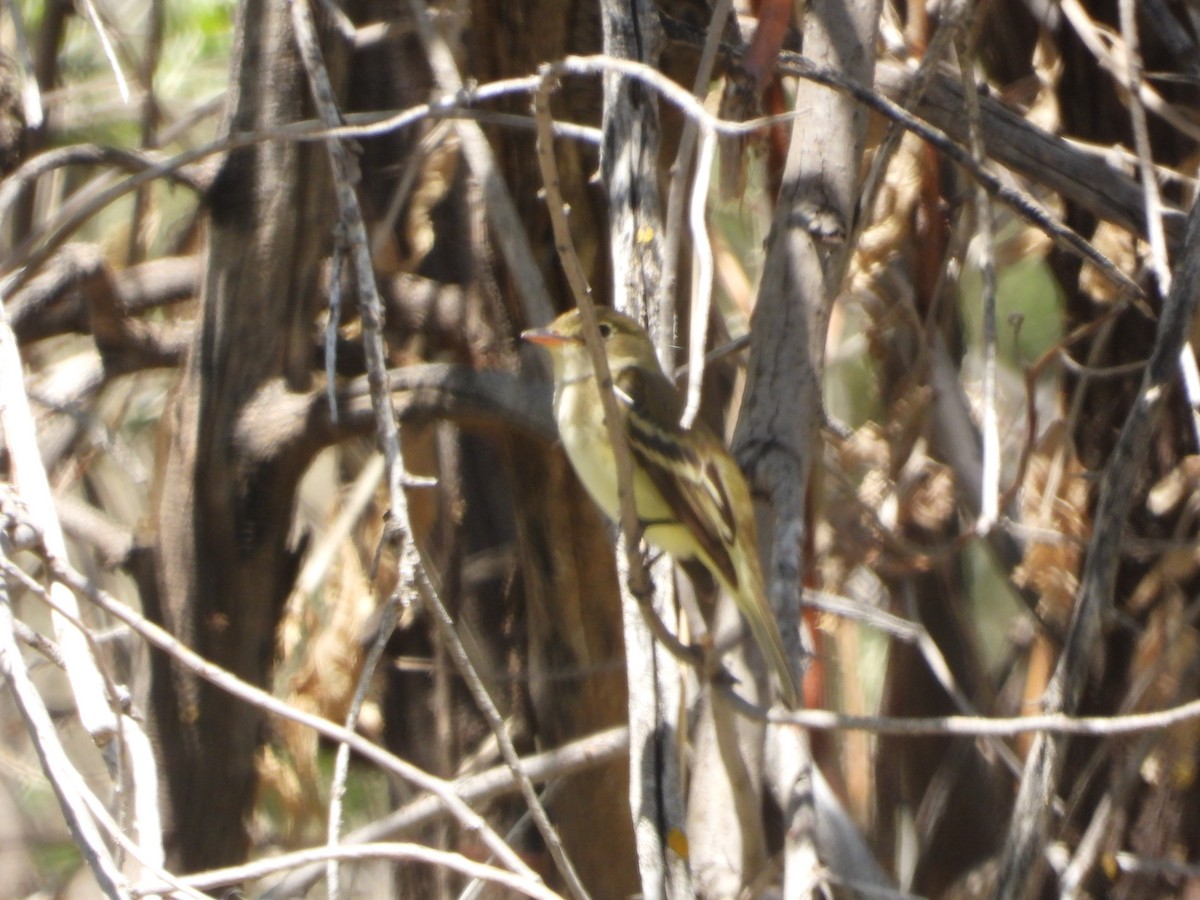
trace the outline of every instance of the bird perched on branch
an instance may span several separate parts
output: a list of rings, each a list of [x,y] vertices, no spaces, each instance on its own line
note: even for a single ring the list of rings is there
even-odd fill
[[[765,590],[758,557],[755,520],[750,492],[741,471],[720,440],[699,421],[686,430],[679,425],[683,406],[673,384],[659,366],[650,337],[633,319],[607,308],[597,308],[598,326],[634,465],[633,490],[637,515],[649,543],[680,561],[697,560],[736,602],[776,678],[782,699],[790,707],[797,705],[798,689]],[[554,368],[554,411],[567,457],[589,493],[611,520],[620,521],[618,479],[613,449],[605,423],[603,404],[578,310],[562,314],[546,328],[525,331],[521,337],[549,349]]]

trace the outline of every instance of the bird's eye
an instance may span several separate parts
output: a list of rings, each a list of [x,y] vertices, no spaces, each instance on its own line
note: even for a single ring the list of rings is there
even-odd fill
[[[613,331],[612,325],[606,322],[602,322],[598,324],[598,331],[602,338],[607,339],[612,335]]]

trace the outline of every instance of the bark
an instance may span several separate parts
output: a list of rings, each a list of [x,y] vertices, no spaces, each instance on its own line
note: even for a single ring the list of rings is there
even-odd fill
[[[807,112],[794,125],[753,318],[745,400],[734,443],[738,458],[756,483],[768,490],[774,519],[768,538],[771,548],[767,575],[769,593],[793,660],[800,660],[799,602],[805,573],[804,548],[813,512],[808,503],[809,480],[819,448],[819,429],[824,418],[822,392],[825,335],[831,306],[840,289],[850,250],[846,241],[854,222],[867,124],[867,112],[850,98],[804,81],[798,87],[794,108]],[[811,789],[812,761],[807,736],[797,729],[779,729],[769,736],[776,749],[769,777],[786,819],[784,895],[795,897],[814,894],[817,881],[816,816]],[[873,79],[880,4],[874,0],[844,3],[815,1],[806,10],[803,49],[816,63],[837,68],[846,77],[868,85]]]
[[[313,313],[320,298],[319,262],[331,225],[327,164],[320,146],[278,142],[237,150],[226,158],[209,197],[211,224],[199,329],[169,415],[169,444],[161,480],[156,541],[157,591],[143,578],[148,610],[194,650],[254,684],[265,687],[270,679],[276,623],[296,572],[297,552],[289,543],[294,489],[308,459],[300,451],[245,439],[243,412],[256,393],[276,382],[298,391],[308,387]],[[153,656],[152,706],[167,790],[168,852],[174,866],[187,871],[241,861],[248,847],[244,824],[254,795],[255,753],[263,737],[263,714]],[[286,5],[244,3],[239,10],[234,77],[227,122],[229,131],[250,131],[297,120],[304,115],[307,88],[297,57]]]

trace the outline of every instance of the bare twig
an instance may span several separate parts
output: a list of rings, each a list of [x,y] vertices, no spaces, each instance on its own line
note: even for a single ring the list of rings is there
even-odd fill
[[[997,376],[996,273],[993,214],[987,190],[977,181],[972,195],[975,229],[975,236],[972,244],[982,277],[981,392],[981,434],[982,442],[980,495],[981,501],[975,526],[978,534],[985,535],[994,527],[999,516],[1000,445],[998,415],[996,405]],[[982,171],[985,162],[980,125],[980,112],[972,63],[961,46],[957,53],[967,111],[969,152]]]
[[[306,864],[330,860],[349,861],[388,859],[400,862],[419,862],[448,869],[472,878],[482,879],[526,896],[543,900],[561,900],[561,896],[548,888],[539,879],[473,861],[459,853],[448,852],[417,844],[405,843],[375,843],[314,848],[276,856],[243,865],[180,877],[180,881],[189,886],[208,889],[261,878]],[[134,885],[130,892],[135,898],[167,892],[172,886],[165,882],[151,882]]]
[[[636,601],[646,622],[657,617],[650,605],[653,589],[646,563],[639,547],[641,532],[632,491],[634,466],[626,435],[621,427],[621,416],[599,330],[591,290],[572,242],[554,154],[549,97],[558,79],[543,67],[543,83],[535,95],[535,115],[538,125],[537,154],[558,254],[581,316],[586,344],[591,355],[604,413],[605,425],[614,454],[619,496],[622,551],[617,557],[618,574],[623,593],[627,591]],[[651,642],[634,640],[637,625],[626,615],[625,620],[627,667],[637,665],[639,660],[645,661],[654,651]],[[635,837],[639,844],[657,842],[657,836],[647,839],[647,829],[638,827],[638,821],[647,813],[634,802]],[[659,857],[654,848],[648,846],[638,853],[644,886],[656,875],[645,872],[646,863]],[[642,774],[635,770],[631,775],[631,791],[640,791]]]
[[[760,708],[737,697],[738,709],[746,716],[783,724],[794,724],[805,728],[824,731],[851,730],[903,737],[956,736],[983,737],[1011,737],[1022,734],[1106,737],[1165,729],[1200,718],[1200,701],[1193,701],[1155,712],[1108,716],[1074,716],[1063,714],[1049,714],[1008,718],[995,718],[971,716],[916,717],[859,716],[814,709],[791,711],[772,710],[765,714]]]
[[[398,591],[412,592],[418,563],[412,543],[412,534],[407,512],[407,500],[402,489],[403,467],[395,412],[386,398],[386,358],[382,338],[383,307],[375,280],[366,229],[355,191],[358,175],[357,166],[344,143],[332,140],[326,142],[339,207],[339,234],[343,240],[337,245],[338,262],[332,269],[339,277],[330,297],[340,298],[341,264],[347,255],[351,258],[361,319],[377,438],[384,454],[393,522],[391,536],[401,546]],[[292,23],[313,98],[325,126],[336,127],[341,120],[307,0],[293,0],[290,5]],[[331,846],[337,843],[340,826],[341,796],[348,771],[349,747],[343,743],[338,748],[334,771],[329,812],[328,839]],[[331,856],[327,877],[329,895],[334,900],[340,897],[337,858]],[[388,600],[389,615],[383,616],[382,623],[393,629],[396,621],[392,597]],[[388,635],[377,635],[371,656],[377,660]],[[345,729],[352,732],[359,707],[352,703]],[[339,303],[330,312],[331,321],[337,321]],[[336,406],[330,405],[331,415],[336,415]]]
[[[355,167],[343,144],[329,140],[328,146],[343,225],[346,230],[359,297],[359,304],[378,436],[386,461],[388,491],[394,538],[400,543],[399,582],[401,591],[415,591],[419,586],[429,608],[443,624],[449,617],[424,575],[423,566],[414,544],[403,486],[403,462],[400,451],[398,427],[386,387],[386,360],[382,337],[382,304],[375,281],[367,233],[354,189]],[[316,103],[326,126],[336,126],[340,120],[306,0],[294,0],[291,7],[293,23]],[[477,700],[487,714],[491,702],[485,691],[475,691]],[[548,845],[556,839],[543,811],[542,816]],[[556,857],[569,882],[573,872],[568,860]],[[531,807],[541,807],[531,786],[524,792]],[[459,661],[465,675],[474,671],[465,656]],[[515,752],[508,743],[510,762],[520,771]],[[503,746],[506,737],[502,726],[497,736]],[[511,861],[511,851],[500,857]],[[522,874],[533,875],[526,867]],[[494,718],[500,718],[493,707]],[[452,622],[448,630],[453,636]]]
[[[686,401],[680,424],[685,430],[691,427],[699,411],[703,381],[707,329],[711,306],[714,270],[712,246],[708,236],[706,216],[708,190],[716,147],[716,134],[707,129],[702,133],[690,206],[689,220],[696,263],[692,307],[690,313],[689,359]]]
[[[541,783],[613,761],[628,752],[628,730],[622,725],[521,760],[523,768],[534,782]],[[433,797],[422,797],[408,803],[381,819],[346,835],[341,844],[344,845],[400,839],[445,814],[444,806]],[[505,763],[474,775],[461,777],[452,783],[454,789],[466,802],[477,805],[518,790],[511,768]],[[287,878],[264,893],[262,900],[279,900],[304,895],[320,876],[321,866],[309,865],[292,872]]]
[[[656,305],[658,320],[656,351],[664,371],[670,371],[674,364],[674,341],[677,274],[684,213],[685,188],[691,171],[692,156],[699,127],[697,120],[687,116],[684,121],[674,162],[671,168],[671,182],[668,192],[664,226],[664,240],[661,283]],[[701,100],[706,96],[725,26],[732,8],[732,0],[715,0],[706,33],[704,46],[692,86],[692,93]],[[705,174],[706,187],[709,175]]]
[[[101,18],[93,0],[82,0],[82,4],[96,31],[104,53],[112,69],[122,101],[128,104],[130,100],[130,93],[127,80],[125,77],[111,40],[109,36],[107,27]]]
[[[345,727],[349,730],[355,729],[364,703],[382,657],[399,619],[402,606],[398,595],[394,594],[386,599],[378,619],[375,634],[362,665],[345,719]],[[343,803],[349,771],[350,754],[348,745],[342,744],[338,749],[331,778],[329,806],[327,816],[327,847],[333,850],[339,845],[341,838]],[[327,890],[330,900],[336,900],[340,895],[340,874],[336,859],[331,858],[327,867],[326,878]]]
[[[542,86],[535,95],[535,115],[539,128],[537,149],[546,199],[560,261],[584,325],[584,333],[596,373],[609,437],[614,450],[621,502],[621,529],[629,569],[627,574],[631,592],[638,598],[650,597],[651,591],[650,580],[639,546],[641,532],[631,487],[633,482],[633,461],[626,438],[620,426],[621,416],[599,330],[591,290],[572,241],[554,155],[549,97],[558,79],[544,66]]]
[[[424,567],[416,572],[420,589],[433,616],[449,652],[497,742],[502,757],[512,773],[530,815],[567,886],[568,892],[575,900],[587,900],[589,895],[572,863],[560,838],[545,809],[514,745],[506,723],[493,702],[487,687],[457,634],[452,618],[439,599]]]

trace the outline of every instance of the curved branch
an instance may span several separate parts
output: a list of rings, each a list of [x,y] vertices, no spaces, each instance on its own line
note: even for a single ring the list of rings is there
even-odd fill
[[[513,428],[548,441],[557,440],[557,430],[551,414],[551,386],[549,382],[534,382],[509,373],[492,370],[477,370],[454,364],[423,364],[388,371],[388,382],[397,414],[403,418],[450,418],[462,425],[489,428]],[[365,376],[354,380],[338,392],[337,425],[331,423],[324,393],[304,395],[309,422],[321,426],[314,433],[326,443],[344,438],[348,433],[358,434],[370,429],[369,388]]]

